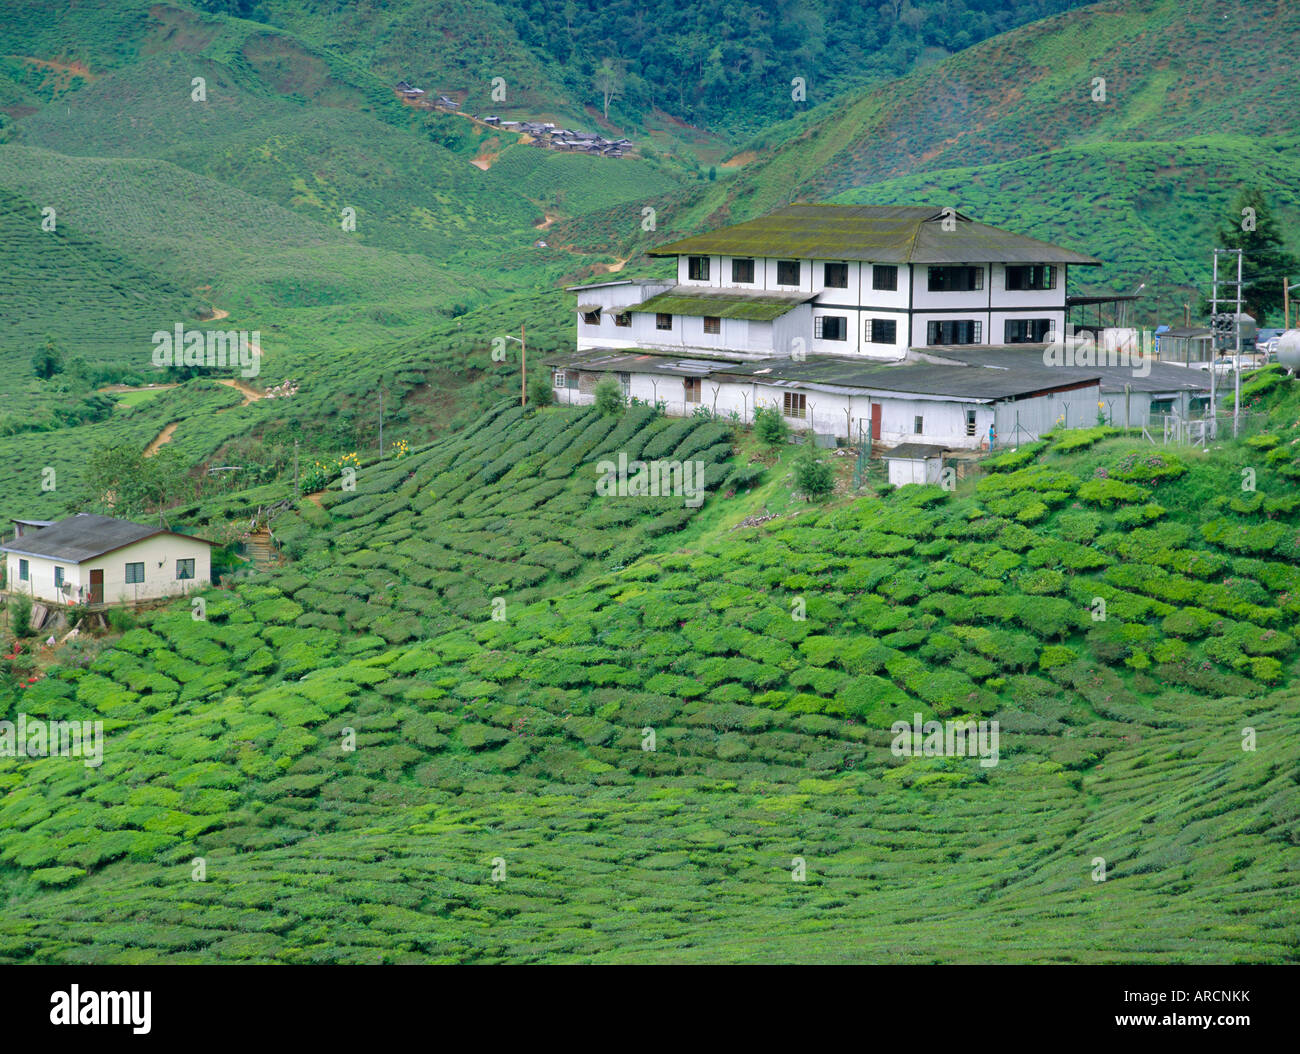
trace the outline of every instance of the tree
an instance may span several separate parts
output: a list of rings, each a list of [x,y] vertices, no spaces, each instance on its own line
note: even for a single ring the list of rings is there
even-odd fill
[[[1287,250],[1261,190],[1257,187],[1249,187],[1238,193],[1228,223],[1218,231],[1218,247],[1242,250],[1243,309],[1261,325],[1265,324],[1266,315],[1280,313],[1283,305],[1282,280],[1300,275],[1300,266],[1295,255]],[[1224,275],[1222,258],[1219,277],[1235,279],[1235,274]],[[1220,285],[1221,295],[1232,292],[1233,288]]]
[[[622,95],[625,81],[624,74],[621,63],[617,64],[607,57],[595,72],[592,85],[602,94],[604,118],[608,121],[610,102]]]
[[[765,406],[760,406],[755,409],[754,416],[754,432],[762,442],[773,447],[785,442],[789,435],[790,429],[788,423],[784,417],[775,407]]]
[[[32,367],[36,376],[43,380],[48,380],[64,370],[63,356],[51,338],[47,335],[44,345],[35,352],[32,358]]]
[[[148,458],[131,445],[102,445],[92,453],[88,468],[88,486],[101,506],[119,516],[127,517],[161,511],[182,497],[189,481],[184,464],[175,450],[163,446]]]
[[[528,403],[535,408],[550,406],[554,399],[554,395],[549,372],[542,373],[534,372],[529,379],[527,389]]]
[[[625,406],[622,387],[618,381],[610,377],[606,377],[597,384],[594,390],[594,404],[598,412],[602,415],[608,415],[621,413]]]
[[[16,638],[24,638],[31,635],[31,624],[32,602],[28,595],[19,593],[14,595],[12,601],[11,630]]]
[[[805,495],[807,500],[822,499],[832,492],[834,485],[834,471],[828,462],[818,457],[810,448],[799,456],[794,465],[795,478],[799,490]]]

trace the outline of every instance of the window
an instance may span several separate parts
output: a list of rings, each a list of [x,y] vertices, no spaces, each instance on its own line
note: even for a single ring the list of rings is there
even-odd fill
[[[827,315],[814,317],[814,337],[820,339],[838,341],[845,341],[847,337],[847,320],[845,316]]]
[[[703,329],[706,334],[720,334],[721,330],[720,321],[720,317],[708,316],[703,317]]]
[[[30,574],[29,561],[25,559],[19,559],[18,564],[18,576],[20,581],[29,581]]]
[[[1010,290],[1047,290],[1054,289],[1056,285],[1056,267],[1049,265],[1008,265],[1005,270],[1005,289]]]
[[[564,387],[571,389],[577,389],[579,386],[579,372],[575,370],[573,371],[566,371],[564,374]]]
[[[622,391],[623,397],[626,401],[631,395],[631,374],[628,372],[619,372],[617,375]]]
[[[949,292],[978,290],[983,288],[984,266],[963,266],[932,266],[928,268],[928,289],[932,291]]]
[[[892,319],[868,319],[865,324],[864,340],[869,343],[886,344],[893,345],[897,343],[897,321]]]
[[[1046,340],[1051,329],[1051,319],[1007,319],[1004,324],[1004,343],[1038,343]]]
[[[145,581],[143,561],[134,563],[127,563],[125,566],[125,580],[126,584],[141,584]]]
[[[56,589],[64,587],[65,581],[65,568],[61,566],[56,566],[54,569],[54,584]]]
[[[976,410],[966,410],[966,436],[971,437],[975,436],[976,432]]]
[[[980,343],[982,339],[982,325],[980,321],[962,320],[953,320],[949,321],[932,321],[928,323],[928,345],[950,345]]]
[[[178,559],[176,562],[176,580],[192,580],[195,576],[195,561],[192,557],[188,559]]]
[[[685,378],[683,381],[685,402],[689,404],[693,403],[696,404],[700,403],[701,389],[701,378]]]
[[[872,270],[873,286],[874,290],[897,290],[898,276],[898,267],[894,265],[874,265]]]
[[[672,315],[668,313],[656,313],[656,329],[661,330],[672,330]]]
[[[755,270],[755,260],[751,258],[733,258],[732,263],[732,283],[749,284],[754,282]]]
[[[601,308],[582,312],[583,322],[588,325],[599,325],[601,320]]]
[[[824,268],[824,286],[828,288],[848,288],[848,263],[825,263]]]
[[[620,327],[630,327],[632,322],[632,317],[630,312],[620,312],[615,314],[614,319],[615,326]]]
[[[778,260],[777,265],[777,276],[776,281],[778,285],[793,286],[799,286],[801,279],[801,266],[798,260]]]
[[[923,427],[923,416],[919,415],[914,417],[914,434],[920,435],[924,434]]]
[[[706,256],[688,256],[688,279],[694,281],[707,281],[710,276],[710,258]]]
[[[783,396],[783,415],[801,419],[806,417],[806,397],[805,393],[785,392]]]

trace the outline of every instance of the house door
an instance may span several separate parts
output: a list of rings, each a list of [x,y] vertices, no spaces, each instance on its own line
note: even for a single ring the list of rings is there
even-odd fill
[[[89,602],[92,604],[103,604],[103,569],[91,569],[89,577],[90,587],[90,595]]]
[[[873,441],[879,441],[881,437],[882,415],[882,404],[878,403],[871,403],[871,437]]]

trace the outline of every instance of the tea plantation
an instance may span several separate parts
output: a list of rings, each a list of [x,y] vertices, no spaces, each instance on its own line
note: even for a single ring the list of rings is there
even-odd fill
[[[328,489],[275,521],[287,566],[209,594],[202,622],[183,603],[144,615],[109,648],[77,655],[1,697],[6,716],[101,717],[108,736],[101,768],[70,759],[0,759],[0,961],[94,962],[707,961],[1294,961],[1300,937],[1297,648],[1300,406],[1292,382],[1271,370],[1246,393],[1276,415],[1270,433],[1206,453],[1139,445],[1106,429],[1062,433],[996,458],[953,493],[928,486],[863,492],[743,527],[787,483],[784,460],[746,464],[753,447],[721,421],[661,419],[644,407],[604,418],[592,410],[495,408],[476,427],[380,463],[327,465]],[[698,511],[673,498],[596,497],[596,463],[620,450],[639,458],[703,459],[710,496]],[[894,757],[890,723],[914,715],[997,718],[1001,760]],[[216,522],[236,512],[235,498],[184,514]]]

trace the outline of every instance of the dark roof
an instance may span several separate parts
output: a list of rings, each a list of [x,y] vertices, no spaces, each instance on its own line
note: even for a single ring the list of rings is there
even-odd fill
[[[159,527],[142,525],[129,521],[95,514],[78,514],[0,545],[0,550],[73,563],[81,563],[137,542],[162,534],[172,534],[209,545],[213,543]]]
[[[658,313],[691,316],[709,316],[760,321],[771,321],[787,313],[800,304],[813,299],[817,293],[786,293],[767,291],[760,293],[752,293],[733,291],[720,292],[696,287],[679,286],[654,296],[639,305],[624,309],[637,312]]]
[[[618,349],[597,349],[546,358],[546,365],[596,372],[630,372],[677,376],[719,377],[751,381],[771,386],[845,394],[877,393],[927,396],[956,401],[989,402],[1030,397],[1042,393],[1098,383],[1097,371],[1086,377],[1078,371],[1064,371],[1029,362],[1015,369],[979,368],[958,364],[872,362],[825,356],[810,356],[800,361],[788,358],[743,362],[681,357]]]
[[[1066,307],[1085,306],[1118,302],[1126,302],[1138,300],[1138,294],[1110,294],[1106,295],[1066,295]]]
[[[673,242],[652,250],[649,255],[666,256],[689,253],[841,260],[862,260],[892,263],[958,263],[997,262],[1101,264],[1096,258],[976,222],[959,213],[949,213],[955,221],[955,230],[943,229],[944,210],[928,207],[821,205],[802,204],[789,206],[763,217]]]
[[[740,364],[719,364],[716,374],[746,377],[760,383],[785,387],[809,387],[842,394],[850,390],[937,397],[960,401],[991,401],[1025,398],[1051,391],[1074,388],[1098,380],[1096,371],[1089,377],[1073,372],[1067,374],[1029,360],[1016,368],[981,368],[966,364],[900,363],[872,363],[833,357],[809,356],[800,362],[790,359],[765,360]]]
[[[1045,364],[1046,344],[1028,345],[974,345],[955,347],[916,349],[911,358],[950,363],[954,362],[1018,372],[1029,366],[1047,371],[1061,379],[1069,378],[1100,377],[1102,392],[1124,392],[1126,384],[1134,392],[1201,392],[1210,390],[1210,380],[1203,370],[1190,370],[1183,365],[1153,360],[1146,364],[1151,368],[1145,377],[1136,374],[1133,368],[1118,361],[1109,362],[1110,356],[1101,348],[1092,352],[1098,361],[1087,365]]]
[[[904,443],[896,446],[880,455],[886,459],[904,459],[911,460],[937,458],[948,452],[948,448],[931,444],[913,443]]]
[[[546,365],[566,369],[575,369],[596,372],[627,372],[650,373],[673,376],[706,376],[733,364],[725,361],[696,358],[674,358],[670,356],[626,349],[595,349],[582,352],[552,355],[543,360]]]

